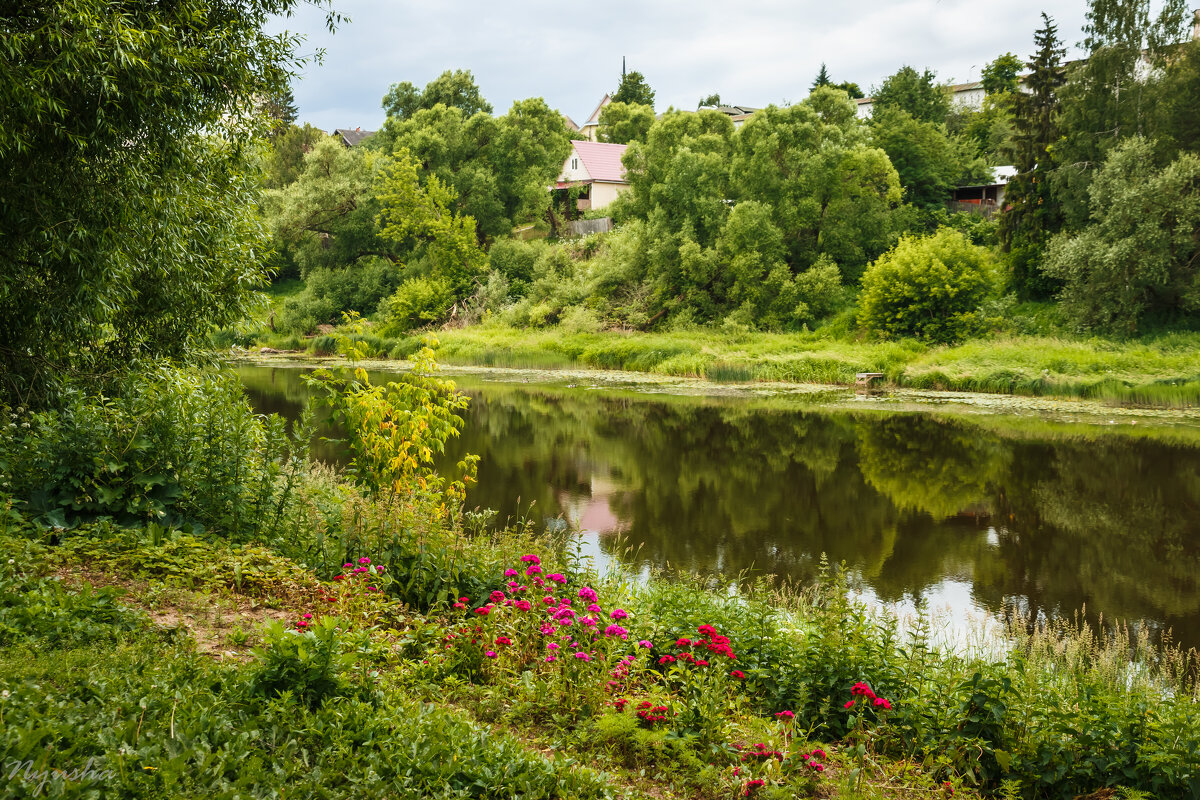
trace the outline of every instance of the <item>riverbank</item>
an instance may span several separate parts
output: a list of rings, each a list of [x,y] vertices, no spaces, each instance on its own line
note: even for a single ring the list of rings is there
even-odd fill
[[[92,766],[90,779],[48,778],[56,797],[83,794],[206,796],[235,791],[251,796],[318,793],[322,796],[595,798],[974,797],[977,788],[1011,797],[1066,798],[1113,786],[1107,797],[1185,797],[1194,784],[1200,714],[1192,657],[1061,623],[1048,627],[1015,617],[1001,640],[975,652],[947,653],[932,645],[928,624],[908,625],[849,602],[835,570],[818,587],[782,590],[751,582],[718,594],[683,575],[633,582],[618,571],[601,577],[532,525],[473,533],[439,521],[431,506],[408,499],[393,503],[353,500],[354,534],[267,545],[106,524],[85,525],[51,540],[12,518],[0,536],[0,703],[6,757],[31,765],[0,788],[0,797],[24,797],[46,770]],[[345,566],[313,569],[314,543]]]
[[[1000,336],[948,346],[929,346],[913,340],[885,342],[831,338],[821,332],[793,334],[732,332],[704,329],[658,333],[608,332],[572,332],[557,328],[531,330],[484,325],[437,331],[439,360],[452,365],[531,368],[582,368],[632,371],[721,382],[773,382],[849,386],[860,372],[884,373],[883,386],[924,390],[991,393],[1038,397],[1086,398],[1113,405],[1183,408],[1200,405],[1200,334],[1180,333],[1128,342],[1036,336]],[[333,335],[308,339],[264,336],[256,341],[266,347],[322,354],[334,353]],[[402,360],[420,348],[420,335],[389,339],[367,335],[362,338],[378,354]]]

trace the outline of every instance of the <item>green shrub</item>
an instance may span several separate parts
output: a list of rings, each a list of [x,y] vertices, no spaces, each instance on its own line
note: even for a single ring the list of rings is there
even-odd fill
[[[373,313],[384,299],[394,292],[400,283],[401,271],[390,262],[382,259],[373,259],[340,269],[317,268],[310,271],[306,277],[303,291],[284,300],[276,325],[277,332],[288,334],[306,334],[316,329],[317,325],[338,323],[343,312],[354,311],[363,314]]]
[[[984,322],[980,307],[997,293],[999,282],[993,257],[987,249],[971,244],[962,233],[944,227],[932,236],[921,238],[907,237],[869,266],[863,277],[863,290],[860,296],[859,322],[869,331],[885,338],[911,336],[929,341],[950,342],[979,332]]]
[[[337,337],[329,334],[323,334],[312,339],[308,349],[312,354],[322,356],[329,356],[338,354],[338,341]]]
[[[455,300],[454,291],[449,281],[439,278],[422,277],[410,279],[401,284],[394,294],[380,304],[380,310],[385,320],[386,330],[390,333],[403,332],[442,320]]]
[[[7,465],[10,494],[23,514],[46,528],[71,528],[86,520],[106,517],[132,524],[196,525],[234,536],[267,535],[278,525],[304,464],[306,443],[288,439],[285,420],[276,416],[265,418],[253,413],[238,381],[233,376],[164,369],[151,373],[136,373],[125,380],[117,397],[90,397],[80,393],[66,395],[59,409],[19,415],[14,424],[0,430],[0,462]]]
[[[286,693],[309,708],[318,708],[326,699],[348,695],[350,688],[346,675],[359,660],[358,649],[368,644],[363,634],[349,634],[345,632],[346,623],[337,617],[323,616],[313,622],[311,629],[302,631],[286,629],[278,622],[269,623],[264,632],[265,645],[256,651],[256,662],[252,669],[250,683],[251,692],[269,698],[278,697]]]
[[[513,297],[523,297],[534,277],[534,267],[540,255],[547,249],[547,245],[540,241],[523,241],[512,239],[500,239],[493,244],[489,253],[489,269],[503,276],[508,282]]]

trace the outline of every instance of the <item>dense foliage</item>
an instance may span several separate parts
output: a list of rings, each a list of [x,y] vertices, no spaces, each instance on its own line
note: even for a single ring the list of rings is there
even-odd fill
[[[0,11],[0,39],[5,53],[0,68],[0,231],[4,244],[0,268],[0,395],[45,403],[49,385],[68,374],[104,377],[150,357],[183,355],[203,340],[211,324],[237,322],[252,308],[253,292],[265,280],[261,267],[268,243],[256,214],[256,188],[246,164],[247,145],[266,120],[253,114],[259,97],[276,95],[297,63],[293,39],[262,32],[267,17],[293,9],[293,0],[254,0],[214,11],[210,2],[195,0],[167,5],[45,0]]]
[[[894,249],[877,260],[864,274],[859,316],[865,328],[883,336],[909,336],[943,342],[964,338],[980,330],[984,324],[982,305],[997,294],[999,283],[993,258],[986,249],[972,244],[959,232],[943,229],[934,235],[924,238],[904,238]]]

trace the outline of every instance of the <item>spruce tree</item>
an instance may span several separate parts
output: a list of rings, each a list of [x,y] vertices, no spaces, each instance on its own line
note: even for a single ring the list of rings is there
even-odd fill
[[[832,83],[827,70],[826,64],[822,61],[819,73],[814,80],[810,88],[812,91],[823,86],[828,86]]]
[[[1062,227],[1062,214],[1047,178],[1052,168],[1050,148],[1059,138],[1060,101],[1057,93],[1065,82],[1064,69],[1061,63],[1065,51],[1052,18],[1043,12],[1043,27],[1035,33],[1036,51],[1027,64],[1029,74],[1025,80],[1025,91],[1014,94],[1014,166],[1018,173],[1008,184],[1005,196],[1005,207],[1000,220],[1000,234],[1005,250],[1013,254],[1013,280],[1018,293],[1024,298],[1043,298],[1049,296],[1057,285],[1041,274],[1038,266],[1049,237]]]

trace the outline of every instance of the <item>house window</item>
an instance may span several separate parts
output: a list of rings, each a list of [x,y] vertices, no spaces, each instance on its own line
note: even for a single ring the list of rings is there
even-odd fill
[[[578,168],[578,159],[573,157],[572,162],[571,169],[573,170],[577,170]]]

